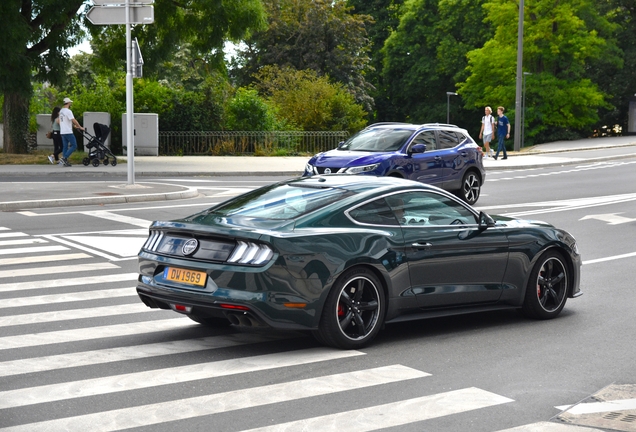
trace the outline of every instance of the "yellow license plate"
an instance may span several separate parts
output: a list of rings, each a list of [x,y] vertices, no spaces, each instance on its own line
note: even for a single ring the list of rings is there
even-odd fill
[[[178,268],[168,267],[164,269],[164,277],[166,280],[181,283],[199,286],[205,286],[206,282],[206,273],[199,271],[189,270]]]

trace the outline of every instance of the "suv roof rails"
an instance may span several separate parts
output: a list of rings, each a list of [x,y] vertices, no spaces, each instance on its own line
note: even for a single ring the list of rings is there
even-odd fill
[[[413,123],[399,122],[379,122],[377,123],[376,123],[366,126],[365,129],[376,126],[389,125],[409,125]]]
[[[453,124],[439,123],[426,123],[421,125],[422,126],[427,126],[450,127],[459,128],[458,126]]]

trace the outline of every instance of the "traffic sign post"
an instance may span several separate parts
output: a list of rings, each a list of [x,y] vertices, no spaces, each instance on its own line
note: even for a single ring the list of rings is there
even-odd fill
[[[127,151],[128,185],[135,184],[134,175],[134,126],[133,77],[141,77],[142,71],[143,59],[136,39],[132,42],[131,33],[131,24],[149,24],[154,23],[154,0],[133,1],[129,0],[94,0],[94,6],[87,12],[87,18],[93,25],[118,25],[125,24],[126,28],[126,111],[127,125],[126,129]]]

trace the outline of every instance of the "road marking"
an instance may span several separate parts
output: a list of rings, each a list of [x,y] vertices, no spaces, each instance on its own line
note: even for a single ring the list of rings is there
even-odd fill
[[[40,275],[47,275],[64,273],[93,272],[101,270],[114,269],[118,269],[119,267],[110,263],[92,263],[90,264],[70,265],[54,267],[43,267],[15,270],[8,270],[0,271],[0,280],[11,277],[31,276]]]
[[[80,244],[75,243],[64,239],[57,235],[46,235],[45,238],[51,241],[63,244],[74,248],[79,249],[92,254],[109,260],[110,261],[118,261],[122,259],[121,257],[110,255],[98,250],[86,247]]]
[[[92,276],[64,279],[52,279],[37,281],[24,282],[0,284],[0,292],[21,292],[26,290],[43,289],[55,288],[73,286],[89,286],[97,284],[126,281],[134,283],[138,277],[138,273],[120,273],[110,275]],[[77,267],[73,271],[84,271],[81,266]],[[114,268],[120,268],[115,265]]]
[[[636,252],[632,252],[634,253],[629,253],[625,254],[602,258],[590,260],[583,261],[582,264],[586,265],[587,264],[593,264],[603,262],[616,260],[621,259],[634,257],[636,256]]]
[[[2,300],[0,303],[0,309],[39,305],[93,300],[132,296],[137,297],[136,287],[122,288],[79,292],[64,294],[56,294],[37,296],[15,298]],[[112,306],[115,308],[118,306]]]
[[[626,218],[628,217],[618,216],[623,213],[611,213],[607,214],[588,215],[578,220],[581,221],[590,219],[594,219],[606,222],[610,225],[617,225],[636,221],[636,219]]]
[[[304,350],[239,358],[147,371],[40,386],[0,392],[0,409],[10,408],[29,405],[112,393],[201,380],[245,373],[260,372],[268,370],[361,356],[363,352],[350,350],[348,351],[324,348],[313,348]],[[91,428],[86,430],[95,430]]]
[[[98,250],[122,257],[137,257],[138,254],[141,248],[148,238],[148,234],[147,232],[141,237],[106,236],[93,236],[77,235],[64,237],[73,242],[88,246],[93,250]]]
[[[8,240],[0,241],[0,247],[7,246],[19,245],[32,244],[38,244],[47,243],[47,241],[37,238],[29,238],[31,239],[17,240]]]
[[[40,256],[32,256],[16,258],[10,258],[0,259],[0,266],[7,265],[12,265],[29,264],[49,262],[69,260],[74,260],[90,258],[93,256],[82,253],[77,253],[73,254],[63,254]]]
[[[56,430],[87,430],[104,432],[145,426],[256,407],[355,390],[381,385],[426,377],[430,375],[401,365],[393,365],[371,369],[300,380],[215,394],[110,411],[17,426],[5,430],[10,431],[25,431],[32,432]],[[320,427],[314,430],[325,430]]]
[[[13,336],[0,337],[0,351],[3,350],[58,344],[70,342],[75,342],[105,338],[135,335],[150,333],[159,333],[172,330],[183,330],[189,328],[198,328],[201,326],[186,318],[174,314],[175,318],[169,319],[95,327],[28,334]]]
[[[476,388],[467,388],[459,390],[411,399],[349,411],[253,429],[244,432],[319,431],[333,431],[362,432],[394,427],[445,416],[512,402],[515,400]]]
[[[41,312],[29,314],[15,315],[0,317],[0,327],[43,323],[102,317],[151,312],[158,312],[160,309],[152,309],[140,302],[136,303],[123,305],[76,309],[70,310],[45,312]]]
[[[85,215],[123,223],[138,226],[143,228],[147,228],[151,225],[152,221],[121,215],[107,211],[87,211],[82,213]]]
[[[632,410],[636,409],[636,398],[632,399],[624,399],[600,402],[582,403],[572,406],[569,405],[554,407],[562,411],[567,411],[568,414],[575,415],[591,414],[596,413],[611,412]]]
[[[236,333],[232,334],[202,338],[172,341],[88,351],[8,361],[0,363],[0,376],[8,376],[94,365],[131,360],[217,349],[287,339],[289,335],[279,334],[262,334]]]
[[[38,247],[14,248],[0,250],[0,255],[9,255],[22,254],[26,253],[31,254],[45,252],[61,251],[65,250],[69,250],[69,248],[61,246],[42,246]]]
[[[0,233],[0,238],[19,237],[23,237],[28,236],[27,234],[20,232],[10,232],[6,233]]]
[[[499,432],[604,432],[599,429],[560,423],[544,422],[540,422],[526,425],[498,431]]]

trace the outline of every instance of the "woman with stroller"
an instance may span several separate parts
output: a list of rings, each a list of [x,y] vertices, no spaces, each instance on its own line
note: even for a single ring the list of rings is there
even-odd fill
[[[63,145],[61,136],[60,131],[60,125],[58,121],[60,111],[60,107],[55,106],[53,110],[51,116],[51,127],[52,137],[54,148],[53,153],[47,157],[52,165],[56,163],[62,164],[59,156],[63,149]]]

